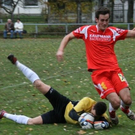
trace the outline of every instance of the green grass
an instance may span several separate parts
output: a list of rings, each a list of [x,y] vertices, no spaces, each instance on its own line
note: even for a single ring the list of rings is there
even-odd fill
[[[5,110],[10,113],[22,114],[26,115],[30,117],[34,117],[40,115],[45,112],[49,111],[52,107],[44,96],[38,92],[26,78],[22,74],[15,66],[10,63],[7,59],[8,54],[12,53],[16,55],[20,61],[32,69],[40,76],[41,80],[50,85],[64,95],[74,100],[78,100],[85,96],[88,96],[98,101],[101,100],[94,87],[93,86],[90,76],[90,74],[87,70],[85,54],[85,48],[84,44],[82,40],[74,40],[70,42],[65,50],[65,58],[63,62],[59,63],[56,59],[56,53],[62,38],[44,39],[25,39],[25,38],[21,40],[19,39],[8,40],[0,39],[0,48],[1,52],[0,59],[0,71],[1,75],[0,84],[0,108]],[[92,129],[82,132],[80,126],[76,125],[68,124],[61,124],[39,125],[30,126],[28,125],[21,125],[7,119],[3,118],[0,122],[0,135],[40,135],[44,134],[55,135],[80,135],[78,134],[90,135],[94,134],[99,135],[135,135],[135,122],[129,120],[119,109],[116,114],[119,116],[120,124],[111,128],[107,130],[97,131]],[[127,39],[124,41],[120,41],[116,43],[115,49],[120,67],[122,68],[126,78],[127,79],[131,89],[131,94],[133,101],[131,108],[135,113],[135,84],[135,49],[134,45],[135,41],[134,39]],[[109,103],[105,100],[104,100],[107,104]]]

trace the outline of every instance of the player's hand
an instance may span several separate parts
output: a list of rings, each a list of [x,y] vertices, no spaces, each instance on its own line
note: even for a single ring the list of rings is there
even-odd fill
[[[95,122],[94,123],[94,128],[98,130],[102,129],[106,129],[109,128],[110,124],[106,121],[97,121]]]
[[[56,54],[57,59],[59,62],[63,60],[63,58],[64,52],[59,50],[58,50]]]
[[[135,31],[135,28],[131,29],[134,31]]]
[[[93,125],[85,120],[86,119],[81,118],[83,119],[79,119],[80,127],[81,125],[82,129],[89,129],[93,128]]]

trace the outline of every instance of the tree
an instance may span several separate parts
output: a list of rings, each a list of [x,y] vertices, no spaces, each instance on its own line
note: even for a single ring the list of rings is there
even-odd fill
[[[84,0],[76,0],[75,1],[77,5],[77,23],[81,23],[82,21],[82,9],[81,2],[84,2]],[[93,1],[94,0],[85,0],[86,3],[87,1],[91,3],[91,6]],[[73,1],[75,0],[73,0],[71,0]],[[104,0],[100,0],[102,1]]]
[[[114,12],[114,0],[109,0],[107,4],[108,8],[109,7],[111,11],[110,17],[111,15],[110,22],[113,23],[114,18],[113,20]]]
[[[134,4],[134,0],[128,0],[128,12],[127,17],[128,21],[127,19],[128,23],[133,23],[133,13],[134,9],[133,11]],[[131,25],[131,30],[133,27],[133,25]]]
[[[15,9],[19,2],[23,1],[21,0],[0,0],[0,8],[4,9],[7,13],[11,15],[12,22],[14,20],[13,15]]]
[[[47,5],[48,5],[48,19],[52,17],[50,17],[51,15],[56,16],[55,19],[58,15],[59,19],[56,20],[61,20],[61,22],[64,17],[65,19],[63,20],[68,22],[68,13],[72,13],[70,12],[74,13],[75,16],[76,14],[76,21],[77,23],[81,23],[82,21],[82,15],[84,11],[92,9],[91,10],[92,12],[93,0],[84,0],[86,1],[82,0],[47,0],[49,1],[44,3]],[[87,13],[91,14],[91,13],[89,10]],[[70,23],[70,20],[69,21]]]
[[[98,7],[100,7],[104,5],[104,0],[98,0]]]
[[[81,0],[76,0],[77,8],[77,23],[81,23],[81,17],[82,19],[81,14],[82,14],[81,9]]]

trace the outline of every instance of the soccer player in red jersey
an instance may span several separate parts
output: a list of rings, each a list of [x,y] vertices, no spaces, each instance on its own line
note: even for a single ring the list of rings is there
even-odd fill
[[[79,27],[79,28],[73,31],[64,37],[56,54],[58,61],[60,61],[63,59],[64,49],[70,40],[74,39],[75,38],[81,39],[85,42],[86,50],[87,63],[88,71],[92,72],[91,76],[94,85],[101,98],[106,99],[109,101],[109,112],[111,121],[116,125],[119,123],[118,117],[116,115],[116,110],[120,107],[122,111],[126,114],[129,119],[134,120],[135,120],[135,115],[129,108],[132,102],[131,95],[130,96],[129,86],[125,78],[123,73],[118,64],[115,52],[114,51],[114,47],[115,43],[119,40],[123,40],[128,37],[135,37],[135,29],[131,30],[125,30],[117,28],[112,26],[108,27],[110,15],[110,10],[106,7],[101,7],[96,11],[95,16],[96,25],[91,25]]]

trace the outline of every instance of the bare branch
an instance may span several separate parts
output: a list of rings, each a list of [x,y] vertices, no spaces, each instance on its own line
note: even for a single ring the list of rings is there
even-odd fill
[[[0,7],[4,9],[7,13],[12,14],[13,14],[14,11],[19,2],[24,2],[21,0],[11,0],[11,5],[10,6],[4,5],[4,4],[3,0],[0,0]]]

